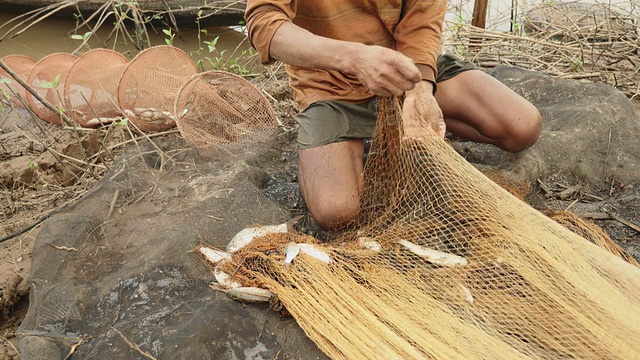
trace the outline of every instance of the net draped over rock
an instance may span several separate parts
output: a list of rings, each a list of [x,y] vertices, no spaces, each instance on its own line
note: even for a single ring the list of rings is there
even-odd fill
[[[16,98],[16,96],[20,96],[26,103],[26,97],[27,93],[26,89],[1,68],[0,69],[0,79],[6,79],[8,80],[0,91],[0,94],[5,93],[9,98],[10,103],[14,106],[20,108],[24,108],[25,106],[23,102]],[[1,59],[8,67],[25,81],[28,77],[31,70],[37,62],[28,56],[20,55],[7,55]],[[9,86],[8,90],[5,86]]]
[[[430,133],[414,138],[403,137],[401,113],[398,103],[383,102],[379,112],[377,131],[367,160],[360,220],[353,228],[339,233],[330,243],[314,245],[331,256],[332,262],[328,264],[301,253],[290,266],[284,266],[285,246],[290,242],[309,242],[309,236],[284,234],[267,235],[234,256],[233,270],[241,266],[237,276],[274,292],[305,331],[328,356],[337,359],[410,359],[631,359],[640,357],[640,269],[577,235],[517,199],[484,176],[460,156],[443,140]],[[436,251],[454,259],[458,265],[446,266],[424,254]],[[366,249],[358,244],[378,243],[382,250]]]
[[[105,121],[122,115],[122,111],[118,108],[117,90],[120,77],[128,64],[128,60],[118,52],[106,49],[94,49],[80,56],[74,63],[67,74],[64,84],[64,97],[66,101],[66,107],[80,125],[87,127],[96,126]]]
[[[64,82],[67,73],[77,59],[75,55],[63,53],[55,53],[46,56],[37,62],[32,69],[29,74],[27,83],[33,87],[39,95],[61,111],[64,110],[63,92],[64,86]],[[27,92],[27,99],[30,109],[40,118],[45,121],[56,124],[62,123],[60,114],[49,109],[32,95]]]

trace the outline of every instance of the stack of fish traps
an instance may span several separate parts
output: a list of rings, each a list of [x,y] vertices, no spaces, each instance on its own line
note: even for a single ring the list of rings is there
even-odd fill
[[[48,108],[1,68],[0,77],[5,98],[14,107],[23,108],[27,107],[42,120],[55,124],[63,124],[63,113],[79,125],[85,127],[96,127],[126,118],[141,131],[164,131],[176,125],[185,139],[198,148],[201,153],[212,155],[222,147],[233,152],[268,142],[274,137],[277,126],[275,114],[267,99],[248,80],[222,71],[210,71],[199,73],[191,58],[184,51],[172,46],[163,45],[149,48],[139,53],[133,60],[129,61],[120,53],[106,49],[93,49],[79,56],[63,53],[51,54],[37,61],[22,55],[8,55],[1,60],[40,96],[53,105],[57,111]]]

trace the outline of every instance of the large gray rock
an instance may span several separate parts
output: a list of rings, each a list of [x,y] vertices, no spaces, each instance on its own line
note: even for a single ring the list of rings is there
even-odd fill
[[[558,174],[565,176],[571,181],[584,183],[597,187],[603,184],[609,178],[627,184],[637,180],[640,173],[640,117],[630,101],[620,92],[606,85],[553,78],[538,72],[529,71],[514,67],[499,66],[488,72],[526,98],[539,108],[543,118],[542,133],[537,143],[529,149],[517,154],[508,153],[490,145],[467,142],[456,143],[454,147],[470,161],[494,166],[517,174],[521,180],[530,181]]]
[[[22,337],[21,350],[27,360],[42,358],[36,354],[46,354],[47,359],[64,358],[73,345],[84,339],[72,358],[84,359],[143,359],[137,348],[159,359],[221,359],[326,358],[291,317],[282,319],[265,305],[247,305],[231,300],[224,294],[209,288],[208,283],[214,279],[211,269],[192,251],[200,241],[222,248],[242,228],[256,224],[277,224],[288,220],[289,215],[262,193],[257,186],[265,180],[266,172],[242,161],[203,161],[191,153],[180,152],[161,170],[157,168],[159,156],[145,156],[144,162],[136,152],[117,163],[96,188],[75,204],[47,220],[34,245],[29,311],[18,332]]]

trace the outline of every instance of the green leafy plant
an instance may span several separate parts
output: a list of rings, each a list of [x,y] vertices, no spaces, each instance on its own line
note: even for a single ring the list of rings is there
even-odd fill
[[[115,124],[121,127],[125,127],[127,125],[128,119],[126,118],[122,118],[122,119],[115,121]]]
[[[168,38],[165,38],[165,41],[167,45],[173,45],[173,42],[176,34],[170,28],[168,29],[164,29],[162,30],[164,34],[168,36]]]
[[[571,68],[574,70],[578,70],[582,68],[583,66],[583,61],[579,58],[576,57],[572,59],[571,64]]]
[[[39,87],[41,88],[50,89],[54,89],[58,87],[59,85],[59,80],[61,76],[61,74],[57,74],[53,81],[49,82],[45,81],[40,83]]]

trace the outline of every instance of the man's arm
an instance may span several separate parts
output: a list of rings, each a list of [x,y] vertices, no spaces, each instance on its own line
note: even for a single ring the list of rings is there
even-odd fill
[[[356,77],[365,86],[375,94],[386,96],[395,95],[400,96],[406,91],[414,88],[414,84],[421,80],[421,73],[410,58],[396,51],[378,46],[373,46],[327,38],[316,35],[291,23],[284,23],[274,34],[269,52],[270,56],[276,59],[292,65],[301,67],[336,70]]]
[[[336,70],[356,77],[360,82],[374,93],[386,96],[401,95],[407,90],[414,88],[414,84],[420,81],[421,73],[410,58],[396,51],[382,47],[332,39],[316,35],[292,23],[291,18],[295,15],[292,9],[278,4],[249,7],[247,13],[250,40],[261,54],[261,61],[268,62],[275,59],[294,66],[319,69]]]

